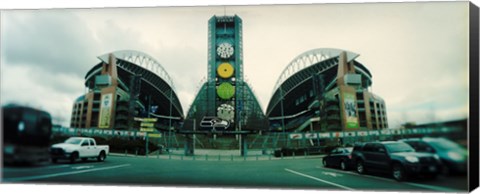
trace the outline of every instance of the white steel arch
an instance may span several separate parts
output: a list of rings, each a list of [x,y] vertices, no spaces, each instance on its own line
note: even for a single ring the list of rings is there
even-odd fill
[[[171,78],[161,64],[152,57],[145,53],[139,51],[131,50],[118,50],[120,51],[116,51],[99,56],[97,57],[104,62],[108,63],[108,56],[109,54],[113,54],[116,58],[124,60],[130,62],[146,69],[154,73],[164,80],[172,89],[176,92],[176,91],[175,87]]]
[[[301,54],[291,61],[285,68],[282,72],[275,85],[273,91],[276,91],[284,81],[286,81],[289,77],[302,70],[310,66],[318,63],[325,60],[339,56],[341,52],[346,52],[347,56],[347,61],[351,61],[359,56],[359,54],[344,50],[332,48],[316,48],[318,49],[313,49],[305,52]]]

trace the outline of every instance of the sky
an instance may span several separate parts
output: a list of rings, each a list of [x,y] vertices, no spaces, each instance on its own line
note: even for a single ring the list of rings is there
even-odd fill
[[[388,122],[392,128],[406,122],[422,123],[466,118],[468,113],[468,11],[466,2],[410,3],[320,4],[315,5],[223,6],[133,8],[102,8],[22,10],[3,10],[1,16],[1,104],[19,103],[47,110],[53,115],[55,122],[68,126],[74,100],[85,92],[84,77],[88,70],[101,61],[96,56],[119,50],[137,50],[148,54],[159,62],[172,78],[185,113],[193,101],[200,82],[207,75],[207,21],[214,15],[237,15],[243,19],[244,70],[245,78],[251,85],[263,109],[268,105],[274,86],[283,69],[297,56],[309,50],[319,48],[336,48],[350,51],[361,55],[356,59],[369,69],[373,76],[372,92],[382,97],[386,102]]]

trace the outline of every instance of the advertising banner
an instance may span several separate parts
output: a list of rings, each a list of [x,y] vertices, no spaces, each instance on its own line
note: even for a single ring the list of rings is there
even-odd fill
[[[317,137],[317,133],[306,133],[305,136],[306,139],[316,139]]]
[[[137,132],[137,137],[145,137],[146,135],[146,133],[144,132]]]
[[[381,134],[384,135],[390,135],[391,134],[391,130],[387,129],[383,129],[385,130],[381,130]]]
[[[343,136],[348,137],[355,137],[356,135],[356,133],[354,132],[345,132],[345,135]]]
[[[109,128],[110,126],[111,114],[112,104],[113,102],[112,95],[110,92],[109,94],[105,94],[101,96],[100,112],[99,117],[99,123],[98,127],[101,128]]]
[[[369,135],[379,135],[379,131],[368,131]]]
[[[328,133],[319,133],[319,136],[322,138],[330,138],[330,133],[326,132]]]
[[[359,131],[357,132],[358,136],[368,136],[368,132],[366,131]]]
[[[357,115],[356,100],[356,96],[353,94],[344,92],[346,93],[343,94],[344,100],[344,112],[346,123],[345,127],[348,129],[352,129],[360,127],[359,126],[359,124]]]
[[[335,138],[342,137],[344,137],[344,132],[332,132],[332,136]]]
[[[302,139],[303,135],[302,133],[293,133],[289,135],[290,139]]]

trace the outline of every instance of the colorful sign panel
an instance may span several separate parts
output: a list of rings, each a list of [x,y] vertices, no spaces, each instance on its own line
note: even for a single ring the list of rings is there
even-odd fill
[[[149,136],[147,137],[154,138],[161,138],[162,134],[158,133],[152,133],[147,135]]]
[[[141,127],[140,130],[142,132],[153,132],[156,130],[153,128],[145,128]]]
[[[157,118],[144,118],[134,117],[135,122],[136,121],[151,122],[156,122],[157,120]]]
[[[101,97],[100,111],[99,118],[99,122],[98,127],[101,128],[110,128],[111,112],[113,101],[113,96],[110,92],[109,94],[103,94]]]
[[[349,129],[359,128],[359,124],[358,120],[356,102],[356,97],[354,94],[348,93],[344,92],[346,93],[343,93],[344,103],[344,114],[346,122],[345,128]]]
[[[217,94],[221,99],[226,100],[231,99],[235,94],[235,87],[231,84],[227,82],[224,82],[220,84],[217,89]]]

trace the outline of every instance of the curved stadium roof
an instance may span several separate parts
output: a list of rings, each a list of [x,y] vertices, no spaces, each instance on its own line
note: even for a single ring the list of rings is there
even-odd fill
[[[338,58],[342,52],[346,52],[347,60],[349,62],[356,59],[359,55],[359,54],[344,50],[332,48],[317,48],[305,52],[299,55],[290,62],[285,68],[277,80],[272,92],[272,96],[268,105],[266,113],[268,116],[281,99],[280,93],[284,96],[288,94],[288,92],[292,90],[304,81],[312,76],[312,73],[323,73],[338,65]],[[366,76],[371,81],[372,76],[368,69],[358,62],[355,62],[355,70]],[[280,85],[282,88],[283,92],[279,92]]]
[[[139,51],[129,50],[121,50],[102,55],[97,57],[103,62],[108,63],[108,58],[109,54],[113,54],[116,58],[119,77],[120,78],[121,71],[130,74],[141,74],[144,81],[149,84],[154,93],[160,94],[163,98],[172,102],[174,114],[172,115],[177,115],[183,118],[183,110],[175,90],[175,87],[171,78],[161,64],[152,57],[145,53]],[[85,84],[86,86],[88,81],[101,72],[101,63],[91,69],[85,76]],[[124,84],[121,81],[120,84]]]

